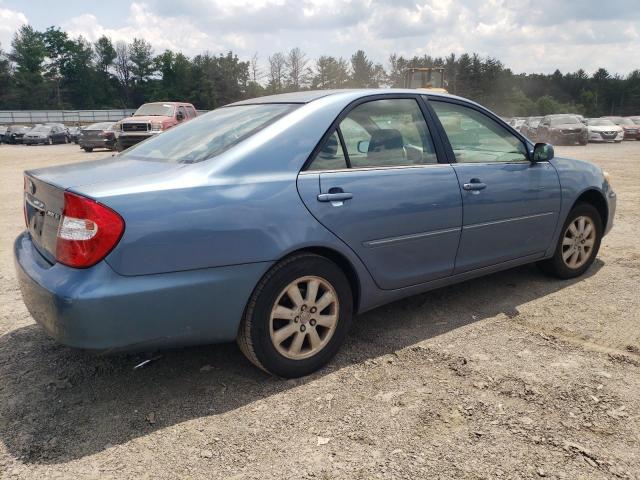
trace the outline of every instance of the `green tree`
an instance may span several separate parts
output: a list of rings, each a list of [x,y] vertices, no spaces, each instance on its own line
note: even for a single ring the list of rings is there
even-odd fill
[[[373,63],[367,56],[363,50],[358,50],[351,56],[351,86],[358,88],[376,88],[382,85],[386,80],[386,74],[382,65]]]
[[[4,52],[0,43],[0,108],[8,108],[11,102],[11,72],[9,59]]]
[[[140,104],[150,100],[150,88],[149,81],[154,71],[154,65],[153,48],[145,39],[134,38],[133,42],[129,46],[129,58],[133,93],[132,93],[134,104]]]
[[[96,74],[96,88],[97,86],[96,98],[99,105],[114,107],[118,104],[116,99],[117,87],[117,80],[111,73],[114,68],[114,63],[117,56],[116,50],[110,38],[106,36],[102,36],[93,44]]]
[[[15,65],[15,71],[13,77],[13,82],[15,93],[13,97],[15,103],[13,108],[30,109],[47,107],[46,86],[43,75],[45,58],[47,53],[42,34],[29,25],[22,25],[14,36],[12,43],[12,51],[9,57]]]
[[[289,51],[285,59],[286,74],[286,88],[290,91],[298,91],[307,87],[308,85],[311,74],[310,68],[308,66],[308,60],[306,55],[302,50],[296,47]]]

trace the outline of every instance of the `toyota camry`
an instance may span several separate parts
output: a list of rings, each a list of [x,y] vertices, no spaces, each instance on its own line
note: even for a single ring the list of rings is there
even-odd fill
[[[25,231],[14,241],[15,264],[24,301],[35,320],[59,343],[100,353],[236,341],[249,360],[269,373],[286,377],[306,375],[328,362],[345,338],[354,315],[398,299],[526,263],[537,262],[544,271],[564,279],[581,276],[595,260],[603,236],[612,228],[617,198],[604,171],[588,162],[555,157],[552,145],[531,142],[487,109],[463,98],[431,92],[392,90],[307,91],[240,101],[215,110],[139,144],[111,159],[26,171],[24,177]]]

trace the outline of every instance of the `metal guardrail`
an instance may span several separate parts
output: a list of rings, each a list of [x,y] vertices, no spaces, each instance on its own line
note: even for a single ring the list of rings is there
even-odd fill
[[[0,110],[0,124],[29,124],[46,123],[87,124],[104,121],[117,121],[121,119],[132,115],[136,109],[114,109],[112,110],[23,110],[19,111],[11,110]]]

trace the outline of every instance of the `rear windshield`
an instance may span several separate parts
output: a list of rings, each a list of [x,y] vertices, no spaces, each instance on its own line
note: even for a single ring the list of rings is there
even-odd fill
[[[246,105],[220,108],[182,124],[135,146],[127,150],[122,156],[128,158],[161,161],[173,163],[196,163],[212,157],[221,153],[254,134],[261,129],[295,109],[298,104],[261,104],[259,105]]]

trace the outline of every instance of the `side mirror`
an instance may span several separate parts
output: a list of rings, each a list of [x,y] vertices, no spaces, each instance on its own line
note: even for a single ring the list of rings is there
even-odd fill
[[[366,141],[359,141],[357,144],[357,149],[359,153],[363,153],[364,154],[368,153],[369,146],[370,142],[365,140]]]
[[[544,161],[548,161],[554,158],[554,149],[552,145],[545,143],[536,143],[534,147],[533,153],[533,157],[532,162],[535,163]]]

